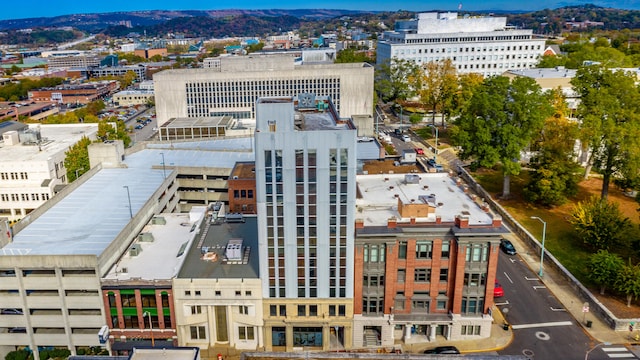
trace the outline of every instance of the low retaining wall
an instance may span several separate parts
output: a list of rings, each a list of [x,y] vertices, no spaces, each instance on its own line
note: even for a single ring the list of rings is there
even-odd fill
[[[628,331],[630,323],[639,323],[640,319],[636,318],[626,319],[620,319],[614,316],[604,304],[603,304],[585,287],[549,252],[545,250],[545,266],[553,268],[559,274],[560,274],[579,296],[582,301],[589,303],[589,310],[596,315],[613,329],[617,331]],[[458,166],[458,175],[465,180],[472,190],[474,191],[488,203],[496,213],[502,216],[503,222],[515,234],[529,246],[537,250],[538,254],[541,249],[541,245],[536,238],[517,222],[501,205],[494,201],[490,194],[478,183],[471,176],[464,167]]]

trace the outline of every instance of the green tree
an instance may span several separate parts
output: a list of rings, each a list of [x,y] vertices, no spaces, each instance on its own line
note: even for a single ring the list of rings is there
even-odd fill
[[[358,51],[350,48],[339,51],[335,63],[356,63],[360,62],[375,63],[375,59],[369,57],[366,52],[362,51]]]
[[[459,153],[460,159],[465,160],[472,159],[474,168],[479,166],[489,168],[498,164],[502,164],[503,184],[503,198],[510,198],[510,176],[519,174],[521,169],[519,161],[521,152],[530,144],[533,138],[541,131],[545,120],[552,112],[550,101],[542,92],[540,88],[533,79],[522,77],[517,77],[511,81],[503,76],[486,78],[482,85],[477,89],[450,131],[450,137],[454,145],[462,147]]]
[[[452,101],[451,105],[443,109],[448,122],[451,116],[459,115],[466,107],[472,97],[474,92],[482,85],[484,78],[479,73],[466,73],[458,75],[457,88],[455,93],[451,100]]]
[[[617,255],[604,250],[599,250],[598,252],[592,255],[589,260],[589,268],[590,270],[586,276],[600,287],[600,294],[604,295],[607,286],[614,284],[618,276],[618,274],[624,266],[623,260]]]
[[[607,250],[617,246],[625,246],[628,239],[630,239],[633,226],[629,219],[624,217],[617,204],[606,200],[595,197],[591,197],[590,199],[580,202],[574,206],[571,216],[570,221],[579,237],[590,247],[597,250]]]
[[[129,146],[131,142],[131,138],[130,138],[126,128],[126,124],[121,120],[112,117],[107,120],[100,121],[98,125],[97,137],[103,140],[122,140],[125,148]]]
[[[418,93],[421,103],[428,109],[432,111],[432,125],[435,125],[435,119],[436,113],[442,113],[445,107],[452,104],[452,99],[455,95],[457,82],[457,75],[455,67],[450,59],[442,61],[429,62],[423,65],[419,82]]]
[[[65,154],[66,156],[64,162],[65,167],[67,170],[67,177],[69,182],[76,181],[76,170],[78,170],[78,176],[86,172],[90,169],[88,150],[88,146],[91,142],[90,138],[84,137],[71,147],[69,149]]]
[[[581,121],[581,139],[583,143],[590,151],[590,157],[584,177],[588,177],[591,164],[603,175],[603,183],[601,193],[601,198],[606,200],[611,179],[615,175],[625,176],[633,178],[638,176],[640,169],[640,91],[635,83],[636,76],[620,71],[613,72],[599,66],[590,66],[579,69],[571,82],[581,99],[576,113]]]
[[[622,268],[619,272],[614,285],[616,290],[622,293],[626,296],[627,303],[627,307],[631,307],[631,302],[634,298],[637,299],[640,294],[640,266],[628,264],[622,267]]]
[[[415,62],[403,59],[395,59],[391,62],[380,65],[376,71],[374,85],[377,92],[383,101],[405,100],[415,95],[416,89],[411,86],[412,79],[419,76],[419,68]]]
[[[523,193],[527,200],[548,207],[559,205],[565,203],[568,197],[576,195],[578,188],[580,167],[574,160],[574,145],[576,141],[578,128],[576,123],[570,122],[566,116],[568,112],[567,103],[560,89],[554,89],[548,93],[553,102],[554,114],[545,121],[545,125],[536,144],[538,151],[529,163],[533,169],[528,182],[525,186]]]

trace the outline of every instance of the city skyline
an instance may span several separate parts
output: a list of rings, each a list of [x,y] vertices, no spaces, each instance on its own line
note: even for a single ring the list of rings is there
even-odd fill
[[[146,0],[135,2],[116,0],[108,2],[83,3],[81,8],[75,3],[57,3],[53,6],[43,6],[42,0],[27,0],[20,3],[13,11],[0,13],[0,20],[18,19],[44,17],[53,17],[63,15],[160,10],[213,10],[236,9],[256,10],[265,9],[333,9],[375,11],[395,11],[399,10],[422,11],[430,11],[434,10],[445,11],[486,11],[493,10],[516,11],[531,11],[589,4],[603,7],[633,10],[640,10],[640,3],[632,0],[544,0],[526,3],[502,0],[480,1],[476,0],[470,1],[446,1],[442,0],[426,1],[407,0],[399,2],[391,2],[352,0],[347,3],[333,0],[318,2],[281,1],[277,3],[263,0],[244,0],[226,3],[217,3],[188,0],[177,3],[165,0],[153,1]]]

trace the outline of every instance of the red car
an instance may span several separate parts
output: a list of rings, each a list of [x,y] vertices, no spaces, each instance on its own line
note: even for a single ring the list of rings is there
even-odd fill
[[[424,155],[424,150],[421,148],[416,148],[415,150],[418,155]]]
[[[502,285],[500,285],[496,280],[494,287],[494,298],[498,298],[504,296],[504,291]]]

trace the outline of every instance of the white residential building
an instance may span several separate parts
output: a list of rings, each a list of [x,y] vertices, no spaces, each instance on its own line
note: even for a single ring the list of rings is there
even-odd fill
[[[417,19],[397,22],[394,31],[386,31],[378,42],[377,51],[377,61],[378,65],[397,59],[410,60],[420,64],[447,59],[451,59],[459,73],[479,73],[485,76],[499,75],[510,69],[524,69],[534,67],[545,50],[545,39],[535,38],[531,30],[515,28],[507,25],[505,17],[485,17],[469,16],[459,17],[457,13],[419,13]]]

